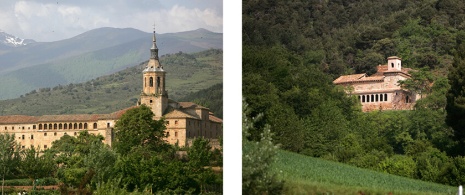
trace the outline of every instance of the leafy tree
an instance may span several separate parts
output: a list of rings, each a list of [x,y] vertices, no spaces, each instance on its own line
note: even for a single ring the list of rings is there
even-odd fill
[[[117,154],[107,145],[92,143],[90,149],[89,154],[84,157],[84,165],[88,168],[88,172],[92,172],[96,174],[92,179],[93,183],[97,184],[97,186],[106,181],[110,178],[113,172],[113,166],[117,159]]]
[[[15,140],[15,135],[6,133],[7,134],[0,134],[0,172],[2,179],[2,192],[1,192],[3,195],[5,177],[6,177],[18,168],[19,162],[20,161],[19,154],[19,150],[20,146],[19,145]]]
[[[419,94],[422,99],[423,95],[427,95],[431,93],[432,88],[432,84],[434,80],[434,77],[430,71],[426,68],[423,68],[417,71],[411,71],[410,70],[411,78],[404,80],[402,80],[398,81],[399,85],[403,88],[415,93]]]
[[[139,107],[128,110],[117,122],[115,126],[115,141],[113,146],[119,154],[125,155],[130,154],[134,149],[141,148],[146,149],[146,151],[162,151],[166,150],[170,146],[162,139],[166,136],[164,130],[165,130],[164,121],[162,120],[153,120],[153,113],[150,108],[144,105],[139,106]]]
[[[414,176],[416,169],[416,165],[414,161],[411,157],[404,155],[395,155],[391,157],[386,159],[379,164],[379,170],[386,173],[398,175],[412,178]]]
[[[57,176],[63,184],[61,187],[62,192],[65,193],[69,187],[76,188],[81,192],[89,191],[91,189],[85,189],[89,183],[93,181],[96,183],[101,182],[102,178],[108,177],[108,171],[117,157],[112,156],[112,152],[104,149],[103,136],[91,134],[87,131],[81,131],[77,137],[66,135],[57,140],[52,143],[52,148],[46,151],[55,155],[55,163],[59,165]],[[99,172],[95,172],[98,168]]]
[[[267,124],[262,132],[260,141],[251,141],[247,138],[250,130],[256,128],[253,124],[260,120],[263,115],[260,115],[254,118],[251,118],[247,116],[251,111],[248,107],[247,103],[243,100],[242,133],[242,176],[242,194],[281,194],[283,187],[283,182],[277,179],[275,174],[270,169],[276,155],[276,147],[272,142],[270,127]]]
[[[435,80],[430,94],[424,98],[421,99],[416,102],[415,107],[416,109],[427,108],[434,110],[444,110],[447,104],[447,100],[446,95],[448,91],[450,88],[450,84],[448,83],[448,79],[444,77],[439,77],[439,78]]]
[[[29,148],[21,151],[21,158],[20,169],[21,173],[28,177],[33,183],[33,186],[35,186],[36,179],[52,175],[56,168],[55,164],[53,160],[53,155],[50,153],[41,151],[40,148],[35,148],[33,145]]]
[[[465,43],[462,43],[458,46],[456,56],[455,54],[453,65],[450,70],[448,76],[449,82],[451,87],[447,94],[447,103],[446,108],[447,114],[446,123],[454,129],[455,139],[461,143],[461,149],[465,144],[465,79]],[[459,153],[464,154],[464,152],[462,151]]]
[[[208,166],[210,165],[210,161],[212,157],[212,152],[211,147],[208,140],[201,138],[197,138],[193,141],[192,146],[190,146],[187,152],[190,164],[195,167],[201,167]]]

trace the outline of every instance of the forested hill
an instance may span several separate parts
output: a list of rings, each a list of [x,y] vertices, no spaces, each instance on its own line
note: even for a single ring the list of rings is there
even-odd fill
[[[333,78],[341,74],[366,72],[373,73],[377,64],[385,64],[387,56],[397,56],[401,57],[406,67],[429,67],[433,69],[444,68],[451,65],[454,48],[458,40],[463,39],[465,26],[465,2],[458,0],[427,0],[411,1],[395,0],[391,1],[377,0],[349,0],[321,1],[317,0],[305,1],[298,0],[288,1],[261,0],[257,1],[243,2],[243,44],[248,45],[259,45],[264,46],[281,45],[287,49],[301,55],[309,63],[317,65],[325,72],[331,74]]]
[[[110,75],[99,77],[83,83],[77,83],[66,85],[59,85],[52,88],[41,88],[27,93],[19,98],[0,101],[0,115],[13,115],[17,114],[26,115],[65,114],[92,113],[109,113],[135,105],[140,95],[142,88],[142,70],[146,65],[147,61]],[[212,49],[201,52],[190,54],[180,52],[175,54],[167,54],[160,57],[160,61],[167,72],[167,81],[166,85],[170,99],[177,100],[186,96],[211,87],[222,82],[223,63],[222,50],[216,49]],[[207,99],[203,98],[202,102],[207,103],[212,111],[216,112],[221,116],[222,114],[222,104],[216,104],[210,103],[218,100]],[[183,100],[190,101],[195,100],[183,98]],[[202,96],[196,96],[197,99]],[[212,107],[217,105],[221,107]]]
[[[248,127],[245,139],[251,141],[267,140],[265,124],[270,125],[273,143],[286,150],[315,157],[319,157],[388,173],[451,185],[464,184],[465,161],[463,148],[465,144],[465,96],[465,82],[463,78],[465,69],[465,2],[457,0],[420,0],[416,1],[354,0],[309,1],[297,0],[288,1],[258,0],[254,1],[243,1],[242,17],[243,21],[242,37],[243,43],[243,95],[248,106],[247,117],[254,118],[260,113],[264,114],[262,120],[255,122],[253,128]],[[388,55],[402,57],[402,66],[419,70],[414,85],[427,97],[418,101],[414,111],[389,111],[366,113],[360,112],[360,103],[353,97],[347,96],[344,90],[331,82],[340,75],[359,73],[373,74],[379,64],[386,64]],[[270,153],[262,152],[263,158],[267,158]],[[264,168],[267,162],[260,162]]]

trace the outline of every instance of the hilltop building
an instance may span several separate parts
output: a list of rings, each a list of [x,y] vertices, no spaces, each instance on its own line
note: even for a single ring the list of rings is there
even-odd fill
[[[171,144],[177,144],[182,147],[190,144],[192,139],[198,137],[203,137],[209,139],[214,147],[217,145],[217,138],[222,137],[222,119],[217,117],[207,108],[191,102],[177,102],[168,98],[168,92],[165,87],[167,74],[163,67],[159,62],[158,49],[156,42],[155,30],[153,36],[153,44],[150,50],[151,54],[149,61],[146,67],[143,71],[142,81],[143,89],[141,93],[140,98],[136,106],[108,114],[93,114],[59,115],[29,116],[22,115],[4,116],[0,116],[0,133],[4,133],[15,134],[17,140],[23,147],[38,146],[44,150],[51,146],[53,141],[60,139],[63,135],[77,136],[80,131],[86,130],[90,133],[103,135],[105,143],[111,145],[114,138],[114,134],[113,129],[116,122],[127,110],[144,104],[151,108],[154,114],[154,121],[164,117],[166,124],[166,130],[167,138],[164,140]]]
[[[362,110],[363,112],[378,110],[405,110],[412,109],[414,104],[420,97],[419,95],[401,88],[397,81],[409,79],[412,76],[409,74],[410,68],[402,68],[401,58],[395,56],[387,57],[388,63],[385,65],[379,65],[375,74],[369,76],[365,73],[361,74],[343,75],[333,81],[334,84],[348,87],[347,93],[357,96],[362,105]]]

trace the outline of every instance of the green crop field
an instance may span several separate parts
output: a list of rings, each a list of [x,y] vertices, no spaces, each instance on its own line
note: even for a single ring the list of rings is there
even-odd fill
[[[310,157],[285,151],[278,151],[277,160],[273,165],[273,170],[277,172],[279,177],[285,181],[285,193],[288,194],[391,194],[456,194],[458,188],[434,183],[421,181],[359,168],[352,166]]]

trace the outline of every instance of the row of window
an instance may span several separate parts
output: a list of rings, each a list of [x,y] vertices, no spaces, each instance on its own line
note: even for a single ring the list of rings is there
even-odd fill
[[[359,100],[363,103],[368,102],[384,102],[388,101],[388,97],[387,94],[371,94],[367,95],[360,95],[358,96]]]
[[[20,137],[17,138],[20,139],[24,140],[25,139],[25,135],[23,135]],[[32,134],[31,133],[30,139],[34,139],[34,135]],[[54,136],[57,136],[57,132],[54,132]],[[77,132],[74,132],[74,136],[77,136]],[[44,132],[44,136],[47,136],[49,134],[45,133]],[[67,135],[66,131],[64,134],[65,135]]]
[[[26,128],[23,126],[18,128],[21,130],[22,129],[23,130]],[[14,130],[15,128],[15,126],[11,126],[11,130]],[[5,125],[4,130],[7,130],[9,128],[6,126]],[[36,129],[36,125],[33,125],[33,129]],[[30,129],[30,127],[27,128]]]
[[[47,149],[49,147],[46,145],[44,145],[43,149]],[[23,145],[20,147],[23,149],[25,149],[25,146]]]
[[[50,130],[55,129],[53,130],[60,129],[88,129],[88,124],[86,123],[67,123],[61,124],[63,123],[56,124],[56,123],[54,124],[39,124],[38,127],[39,130],[45,130],[49,129]],[[93,129],[97,129],[97,123],[93,123]]]
[[[67,123],[61,124],[63,123],[55,124],[40,124],[38,125],[38,130],[45,130],[50,129],[48,130],[65,129],[88,129],[88,123]],[[97,123],[93,123],[93,128],[94,130],[97,129]],[[35,130],[37,128],[36,124],[31,127]],[[26,128],[23,126],[18,128],[20,129],[24,130]],[[11,126],[11,130],[15,130],[15,126]],[[107,123],[107,128],[110,128],[110,123]],[[8,127],[6,126],[5,125],[4,130],[8,130]],[[30,129],[30,127],[27,128]]]

